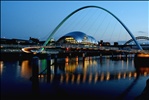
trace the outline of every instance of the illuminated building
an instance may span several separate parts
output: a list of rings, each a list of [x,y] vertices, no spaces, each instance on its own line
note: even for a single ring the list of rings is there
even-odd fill
[[[98,44],[98,43],[95,39],[95,38],[86,34],[82,32],[76,31],[72,32],[66,34],[60,38],[59,38],[57,42],[60,43],[64,43],[77,44]]]

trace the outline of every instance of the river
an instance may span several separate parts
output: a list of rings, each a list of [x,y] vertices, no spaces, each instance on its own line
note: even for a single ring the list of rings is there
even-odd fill
[[[149,77],[149,68],[141,68],[137,71],[134,64],[134,57],[129,57],[125,59],[120,58],[112,59],[107,56],[101,58],[99,57],[89,57],[84,60],[80,59],[77,61],[75,61],[75,58],[67,58],[68,62],[66,62],[63,60],[57,60],[57,64],[54,64],[54,59],[49,60],[45,59],[29,59],[19,60],[15,59],[11,60],[0,60],[1,90],[1,100],[35,100],[33,99],[40,100],[55,100],[60,99],[79,100],[81,99],[86,100],[133,100],[139,96],[143,91],[146,85],[146,82]],[[38,72],[38,79],[33,78],[35,72],[37,71],[33,71],[34,67]],[[36,65],[32,62],[36,61]],[[51,66],[48,66],[50,62]]]

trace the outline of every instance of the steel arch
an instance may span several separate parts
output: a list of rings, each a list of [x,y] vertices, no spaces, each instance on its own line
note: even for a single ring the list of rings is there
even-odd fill
[[[46,46],[50,40],[51,38],[61,25],[70,17],[77,12],[83,9],[90,8],[98,8],[103,10],[107,12],[115,18],[126,30],[134,41],[140,50],[143,50],[139,43],[138,43],[133,35],[128,28],[124,25],[122,21],[112,13],[106,9],[99,6],[94,6],[90,5],[92,6],[85,6],[78,9],[74,11],[64,18],[52,32],[48,38],[44,43],[43,46]],[[41,51],[45,49],[43,48],[40,49]]]
[[[142,39],[149,40],[149,37],[143,36],[139,36],[135,38],[137,39],[136,40]],[[124,45],[128,45],[127,44],[132,42],[134,40],[132,39],[128,40]]]

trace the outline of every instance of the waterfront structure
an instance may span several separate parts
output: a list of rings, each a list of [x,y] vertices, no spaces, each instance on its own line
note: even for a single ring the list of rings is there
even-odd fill
[[[57,42],[60,43],[64,43],[77,44],[98,44],[98,43],[95,38],[84,33],[79,31],[73,31],[75,32],[71,32],[66,34],[60,38],[59,38]]]
[[[148,45],[149,43],[149,37],[145,36],[139,36],[135,37],[137,41],[138,40],[140,40],[138,39],[143,40],[147,40],[147,42],[144,42],[142,43],[143,45],[147,43]],[[131,42],[133,42],[133,39],[131,39],[127,41],[124,45],[130,45]],[[140,42],[140,44],[141,44],[141,43]]]
[[[4,44],[11,45],[9,44],[14,45],[14,44],[21,45],[31,45],[44,44],[41,42],[45,42],[43,41],[39,41],[39,39],[30,37],[29,40],[19,39],[14,38],[12,39],[0,38],[0,40],[1,44]]]

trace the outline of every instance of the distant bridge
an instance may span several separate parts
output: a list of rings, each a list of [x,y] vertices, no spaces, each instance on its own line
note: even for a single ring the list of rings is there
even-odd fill
[[[136,37],[136,40],[142,39],[147,40],[149,41],[149,37],[143,36],[140,36]],[[134,39],[131,39],[127,41],[124,45],[126,45],[134,41],[132,40]]]

